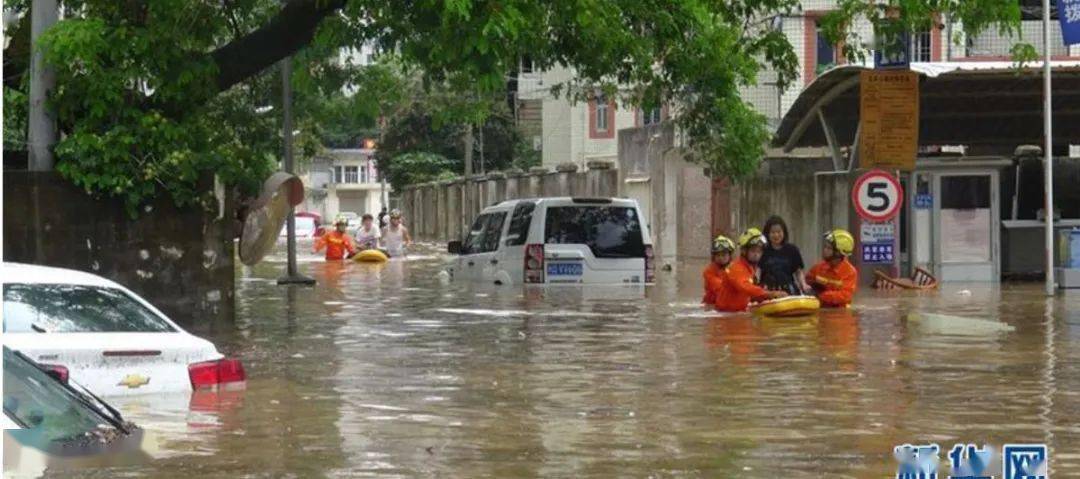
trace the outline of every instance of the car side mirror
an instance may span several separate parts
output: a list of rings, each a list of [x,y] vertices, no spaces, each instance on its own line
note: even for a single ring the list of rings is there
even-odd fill
[[[461,254],[462,245],[461,241],[454,240],[449,242],[447,249],[448,253],[457,255]]]

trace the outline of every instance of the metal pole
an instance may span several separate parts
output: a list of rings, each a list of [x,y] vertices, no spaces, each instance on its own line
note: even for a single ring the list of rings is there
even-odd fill
[[[1053,207],[1053,162],[1051,82],[1050,23],[1050,0],[1043,0],[1043,23],[1044,63],[1043,67],[1044,83],[1044,135],[1045,139],[1044,152],[1045,156],[1044,163],[1045,212],[1045,260],[1046,270],[1045,291],[1048,296],[1053,295],[1055,286],[1053,262],[1053,224],[1054,220]]]
[[[44,63],[43,54],[38,46],[38,40],[43,33],[58,21],[58,0],[33,0],[31,10],[31,56],[28,125],[28,136],[29,170],[34,171],[52,171],[55,163],[53,149],[56,142],[56,125],[54,115],[47,107],[46,103],[48,94],[55,87],[55,74],[53,69]]]
[[[282,92],[284,163],[285,173],[294,174],[292,110],[291,105],[292,98],[291,77],[291,57],[287,57],[280,61],[282,77]],[[278,284],[314,284],[316,280],[299,275],[297,270],[295,222],[294,207],[290,206],[290,210],[287,220],[287,272],[286,276],[278,280]]]

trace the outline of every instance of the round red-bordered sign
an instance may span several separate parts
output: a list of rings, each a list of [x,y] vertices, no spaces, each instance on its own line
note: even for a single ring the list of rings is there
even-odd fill
[[[871,170],[859,177],[852,188],[851,199],[856,212],[861,218],[872,221],[886,221],[891,219],[899,213],[903,200],[903,189],[895,176],[883,170]]]

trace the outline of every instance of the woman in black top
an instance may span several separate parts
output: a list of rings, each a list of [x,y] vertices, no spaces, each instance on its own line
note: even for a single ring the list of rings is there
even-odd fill
[[[811,289],[806,283],[804,274],[805,266],[803,259],[799,250],[795,245],[788,243],[788,229],[783,219],[778,216],[772,216],[765,222],[763,231],[769,242],[760,261],[761,279],[762,284],[766,289],[786,291],[790,294],[800,294]]]

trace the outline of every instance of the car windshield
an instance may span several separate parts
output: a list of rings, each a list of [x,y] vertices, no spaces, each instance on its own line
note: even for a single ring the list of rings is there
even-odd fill
[[[581,206],[551,207],[547,209],[545,225],[545,238],[547,244],[578,244],[587,245],[596,258],[620,258],[645,257],[645,251],[641,225],[635,208],[612,206]]]
[[[73,333],[78,332],[174,332],[175,328],[154,312],[121,290],[114,288],[80,285],[56,284],[27,284],[9,283],[4,285],[3,314],[3,332]]]
[[[43,443],[74,441],[90,433],[96,434],[114,428],[102,414],[87,405],[85,399],[50,376],[23,357],[4,346],[3,351],[3,407],[6,415],[21,426],[31,431],[32,435]]]

